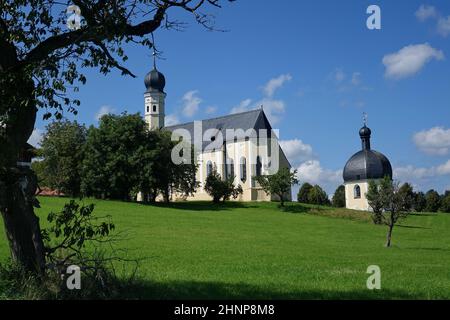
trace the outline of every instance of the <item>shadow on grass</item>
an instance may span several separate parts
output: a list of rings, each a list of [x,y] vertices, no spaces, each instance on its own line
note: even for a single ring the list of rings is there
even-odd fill
[[[175,299],[209,299],[207,300],[222,299],[230,300],[237,299],[245,299],[249,300],[260,299],[320,299],[341,300],[364,299],[416,299],[421,298],[416,295],[406,291],[380,290],[371,291],[366,289],[347,291],[317,290],[306,290],[284,291],[245,284],[236,284],[212,282],[178,281],[163,283],[144,281],[135,286],[131,287],[124,293],[122,298],[131,299],[154,299],[158,300]]]
[[[431,228],[419,226],[403,225],[400,224],[396,226],[403,228],[416,229],[431,229]]]
[[[197,211],[219,211],[230,210],[238,208],[256,208],[257,206],[250,203],[230,201],[224,203],[216,204],[212,202],[200,201],[182,201],[176,202],[164,203],[160,202],[154,203],[137,203],[146,206],[150,206],[162,208],[170,208],[182,210]]]
[[[312,210],[310,208],[300,204],[290,203],[291,204],[287,204],[283,207],[279,207],[283,212],[292,213],[306,213]]]
[[[438,216],[437,213],[411,213],[408,215],[413,216],[424,217],[428,217],[433,216],[431,217],[436,217]]]

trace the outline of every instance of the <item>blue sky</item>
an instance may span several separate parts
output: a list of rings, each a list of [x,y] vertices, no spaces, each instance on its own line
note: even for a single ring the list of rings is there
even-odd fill
[[[228,114],[233,111],[244,110],[263,104],[275,128],[279,128],[286,153],[299,172],[299,180],[322,184],[330,194],[342,182],[341,171],[349,157],[361,148],[358,131],[362,124],[362,113],[367,112],[369,126],[372,130],[372,147],[383,153],[391,160],[397,180],[412,182],[416,188],[425,191],[433,187],[441,192],[450,187],[450,3],[446,1],[417,1],[413,0],[375,1],[349,0],[343,1],[296,1],[292,0],[258,1],[239,0],[220,9],[210,9],[216,16],[216,26],[228,32],[210,32],[195,23],[189,15],[176,9],[169,14],[169,18],[186,20],[190,23],[183,32],[162,29],[155,33],[157,48],[163,52],[163,60],[158,60],[158,69],[166,75],[166,112],[169,122],[184,122]],[[127,52],[129,59],[125,65],[139,77],[135,79],[114,72],[105,77],[96,70],[86,70],[88,81],[76,96],[82,101],[76,120],[88,124],[97,124],[96,116],[101,112],[143,112],[144,76],[152,67],[151,51],[131,45]],[[366,26],[366,9],[372,3],[381,7],[381,30],[369,30]],[[47,123],[39,119],[34,142]]]

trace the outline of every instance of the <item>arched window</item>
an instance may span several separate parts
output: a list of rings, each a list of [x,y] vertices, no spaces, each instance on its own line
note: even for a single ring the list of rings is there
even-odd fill
[[[259,156],[257,156],[256,163],[256,176],[261,176],[262,174],[262,164],[261,157]]]
[[[245,157],[241,157],[240,162],[240,180],[243,182],[245,182],[247,178],[247,172],[246,159]]]
[[[147,108],[147,113],[149,113],[150,109],[148,105]]]
[[[156,112],[157,110],[157,106],[155,105],[153,105],[153,112]]]
[[[207,176],[211,175],[213,171],[213,165],[211,161],[208,161],[206,167],[206,172]]]
[[[356,185],[354,188],[354,198],[357,199],[361,198],[361,190],[359,185]]]
[[[234,176],[234,163],[233,159],[228,159],[227,164],[227,178],[229,178],[233,176]]]

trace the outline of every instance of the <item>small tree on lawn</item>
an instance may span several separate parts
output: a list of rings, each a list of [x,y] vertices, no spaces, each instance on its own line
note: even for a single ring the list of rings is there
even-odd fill
[[[395,225],[399,219],[407,217],[409,213],[408,208],[410,208],[413,201],[413,199],[410,195],[405,197],[403,193],[399,191],[400,189],[398,183],[393,182],[387,175],[384,179],[379,182],[371,181],[369,183],[369,189],[367,194],[366,194],[369,204],[372,208],[381,204],[382,208],[381,218],[383,223],[387,225],[388,229],[386,247],[390,247],[391,245],[392,232]]]
[[[332,205],[335,207],[342,208],[346,206],[345,193],[345,189],[344,185],[340,185],[336,190],[332,198]]]
[[[330,201],[326,192],[318,185],[314,185],[310,190],[308,194],[308,199],[307,203],[317,205],[329,205]]]
[[[272,175],[264,175],[252,177],[257,181],[261,187],[266,193],[267,195],[274,194],[278,196],[280,200],[281,207],[284,207],[284,203],[286,200],[286,194],[290,192],[292,185],[298,184],[298,181],[296,177],[297,169],[292,172],[287,168],[280,168],[278,172]]]
[[[382,198],[378,196],[379,194],[379,184],[375,183],[374,181],[370,181],[369,184],[368,188],[368,192],[366,196],[372,209],[372,219],[374,223],[379,225],[384,223],[383,222],[383,213],[384,203]]]
[[[218,171],[214,170],[208,176],[206,180],[205,186],[205,190],[213,199],[213,203],[220,203],[221,199],[224,202],[232,197],[235,200],[239,195],[243,193],[242,187],[239,184],[236,188],[234,185],[234,176],[230,177],[226,180],[222,180],[221,176],[216,172]]]
[[[308,197],[310,191],[313,187],[311,184],[306,182],[306,183],[303,184],[299,190],[298,194],[297,195],[297,201],[301,203],[307,203],[309,202]]]

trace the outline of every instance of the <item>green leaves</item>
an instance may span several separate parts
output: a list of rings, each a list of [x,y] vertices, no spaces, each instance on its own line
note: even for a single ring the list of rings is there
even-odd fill
[[[93,215],[94,208],[94,204],[82,205],[72,200],[64,206],[60,212],[52,212],[48,215],[47,219],[51,226],[49,229],[43,230],[44,238],[50,253],[60,249],[78,252],[81,248],[85,247],[86,243],[90,241],[99,241],[103,238],[108,236],[115,228],[109,216],[105,217],[106,221],[100,221],[100,223],[96,224],[100,219]],[[60,239],[55,246],[51,247],[50,241]]]

